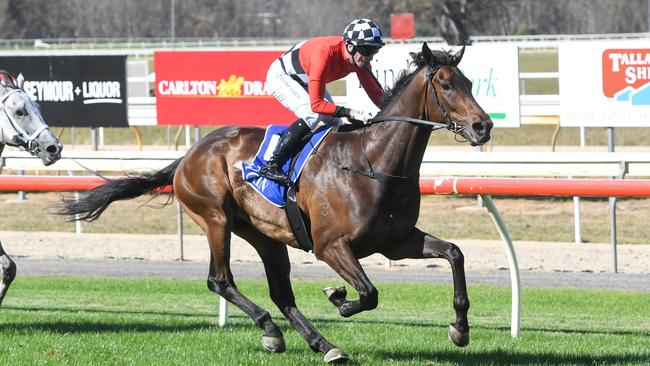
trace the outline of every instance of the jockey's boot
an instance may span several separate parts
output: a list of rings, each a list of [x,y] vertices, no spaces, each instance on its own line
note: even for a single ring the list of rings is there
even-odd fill
[[[282,171],[282,166],[286,160],[292,157],[303,145],[303,139],[310,131],[310,129],[303,119],[298,119],[287,128],[281,135],[277,145],[274,150],[273,154],[265,166],[260,169],[260,175],[277,182],[286,186],[290,186],[290,179],[288,175]]]

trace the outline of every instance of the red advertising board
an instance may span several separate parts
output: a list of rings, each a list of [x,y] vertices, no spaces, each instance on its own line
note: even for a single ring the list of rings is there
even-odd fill
[[[399,13],[397,14],[391,14],[391,38],[395,40],[411,38],[415,37],[414,20],[414,13]]]
[[[265,91],[266,72],[271,64],[283,51],[159,51],[154,53],[154,65],[156,77],[155,86],[156,105],[158,125],[249,125],[288,124],[296,118],[293,113],[284,108],[276,99]]]
[[[626,89],[635,90],[648,89],[644,86],[650,83],[650,49],[608,49],[603,52],[602,59],[603,81],[603,91],[604,95],[611,98],[620,92]]]

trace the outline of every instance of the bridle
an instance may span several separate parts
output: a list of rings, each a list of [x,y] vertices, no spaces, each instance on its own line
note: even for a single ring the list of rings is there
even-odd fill
[[[442,65],[437,65],[433,67],[426,65],[425,70],[427,81],[425,85],[424,100],[424,104],[422,113],[423,119],[399,116],[380,115],[370,120],[368,124],[364,126],[364,131],[360,142],[363,147],[365,144],[365,135],[366,127],[373,124],[390,121],[405,122],[433,127],[433,131],[441,129],[447,129],[455,134],[456,141],[463,142],[462,140],[458,140],[459,135],[464,138],[462,134],[465,128],[453,121],[451,117],[440,102],[435,86],[433,82],[433,78]],[[408,180],[414,177],[392,175],[375,172],[369,159],[362,147],[362,153],[368,165],[368,170],[359,169],[349,166],[341,164],[337,164],[322,156],[315,149],[315,154],[324,158],[326,162],[342,170],[366,176],[379,181],[386,181],[392,179]],[[428,104],[428,89],[431,88],[431,93],[445,123],[432,121],[430,119]]]
[[[0,107],[6,116],[9,122],[9,124],[15,132],[10,141],[5,142],[7,145],[17,147],[22,147],[34,156],[39,150],[39,146],[35,141],[42,132],[49,129],[49,127],[45,122],[30,135],[17,123],[12,114],[8,110],[6,102],[10,96],[16,93],[24,93],[26,98],[29,98],[23,90],[19,88],[12,88],[0,98]]]
[[[433,67],[426,65],[425,70],[427,82],[425,85],[423,112],[422,113],[423,119],[399,116],[379,115],[369,121],[372,124],[389,121],[394,121],[412,123],[429,126],[432,126],[433,130],[446,129],[454,133],[456,138],[460,135],[461,137],[465,128],[457,124],[451,117],[440,102],[437,91],[433,83],[433,78],[442,65],[437,65]],[[428,92],[429,86],[431,89],[431,93],[438,108],[440,113],[443,117],[445,123],[432,121],[430,119],[428,107]]]

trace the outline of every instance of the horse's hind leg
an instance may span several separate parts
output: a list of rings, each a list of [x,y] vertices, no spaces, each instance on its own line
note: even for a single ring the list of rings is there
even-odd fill
[[[197,222],[203,228],[207,235],[212,255],[209,275],[207,281],[208,288],[239,308],[251,318],[257,326],[264,330],[263,344],[266,349],[273,352],[282,352],[286,349],[282,333],[272,320],[269,312],[254,303],[240,293],[236,287],[229,264],[232,214],[231,210],[212,210],[210,214],[203,217]]]
[[[254,246],[263,261],[272,300],[291,324],[306,341],[314,352],[323,352],[326,363],[342,363],[349,359],[348,355],[325,339],[303,314],[298,310],[290,280],[290,263],[286,245],[272,240],[251,228],[246,228],[235,232]]]
[[[0,265],[2,272],[2,278],[0,281],[0,305],[1,305],[10,285],[14,279],[16,275],[16,266],[14,262],[5,252],[0,241]]]
[[[415,228],[412,232],[399,243],[394,243],[388,248],[380,253],[393,260],[408,258],[445,258],[451,265],[454,287],[454,298],[453,302],[456,315],[456,321],[450,325],[449,332],[449,337],[452,342],[461,347],[466,346],[469,342],[469,327],[467,314],[470,304],[467,294],[464,266],[464,257],[460,249],[455,244],[436,238]]]

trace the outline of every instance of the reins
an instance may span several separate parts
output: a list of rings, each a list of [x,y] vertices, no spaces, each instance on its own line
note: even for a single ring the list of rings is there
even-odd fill
[[[457,125],[451,118],[440,102],[435,88],[433,82],[433,78],[436,73],[440,69],[441,65],[438,65],[433,68],[427,65],[426,70],[427,83],[425,86],[423,114],[424,119],[399,116],[388,116],[380,115],[370,120],[370,124],[378,123],[388,121],[394,121],[411,123],[429,126],[433,127],[433,131],[441,129],[447,129],[457,135],[464,129]],[[430,85],[432,93],[439,111],[446,123],[437,122],[429,120],[428,103],[428,89]]]
[[[363,156],[368,166],[368,170],[359,169],[349,166],[341,164],[336,164],[328,159],[323,159],[338,169],[362,175],[382,182],[391,179],[398,179],[407,180],[413,177],[386,174],[375,172],[369,159],[363,148],[365,141],[366,130],[369,125],[390,121],[403,122],[417,124],[432,127],[432,131],[443,129],[448,129],[457,136],[462,132],[463,127],[457,125],[451,118],[440,102],[433,81],[433,77],[440,68],[441,64],[433,67],[426,65],[426,73],[427,82],[425,85],[423,115],[423,119],[399,116],[380,115],[370,120],[368,125],[364,126],[361,142]],[[428,89],[430,85],[433,97],[441,115],[447,123],[435,122],[429,120],[428,102]],[[315,154],[324,158],[316,149]]]

